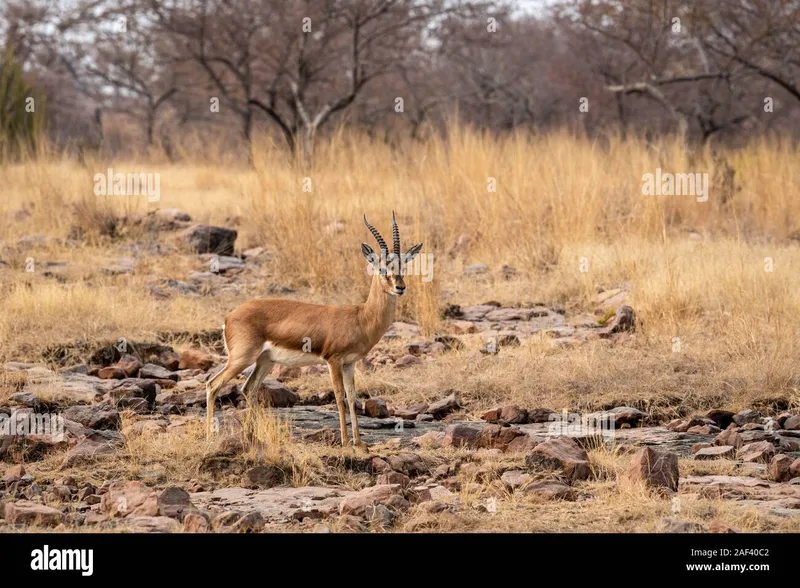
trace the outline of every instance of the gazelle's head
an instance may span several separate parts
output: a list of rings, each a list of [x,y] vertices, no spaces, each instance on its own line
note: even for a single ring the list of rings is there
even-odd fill
[[[401,253],[399,229],[396,222],[395,213],[392,211],[393,241],[393,250],[391,254],[386,243],[380,234],[373,226],[369,224],[365,215],[364,220],[365,224],[375,238],[380,248],[380,256],[367,244],[362,242],[362,253],[370,264],[384,292],[393,296],[403,296],[406,287],[403,276],[405,272],[406,265],[418,254],[422,247],[422,243],[413,246],[405,254]]]

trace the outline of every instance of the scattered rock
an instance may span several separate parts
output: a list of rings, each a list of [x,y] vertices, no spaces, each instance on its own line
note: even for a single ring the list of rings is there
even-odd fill
[[[677,491],[679,478],[678,456],[674,453],[649,447],[645,447],[634,454],[627,472],[631,479],[643,481],[648,487],[657,488],[665,488],[672,491]]]
[[[211,356],[198,350],[188,350],[181,353],[178,367],[180,370],[189,369],[197,369],[207,371],[212,368],[215,362]]]
[[[455,424],[447,427],[444,433],[444,438],[441,443],[441,447],[474,447],[477,443],[480,431],[476,428],[461,424]]]
[[[534,477],[520,470],[511,470],[503,473],[501,477],[501,480],[509,490],[515,490],[523,486],[532,482]]]
[[[63,414],[64,418],[77,422],[90,429],[118,429],[121,421],[119,412],[115,409],[101,405],[90,405],[86,406],[78,405],[74,405],[65,410]]]
[[[176,373],[158,365],[147,363],[140,370],[139,377],[144,379],[171,380],[175,382],[179,381],[179,375]]]
[[[385,484],[369,487],[346,498],[340,503],[340,514],[344,515],[348,514],[358,516],[364,515],[368,507],[381,504],[394,510],[406,510],[410,505],[406,499],[402,496],[402,489],[400,485],[396,484]]]
[[[179,523],[175,520],[171,518],[162,516],[157,516],[137,515],[125,518],[125,526],[131,530],[136,532],[147,533],[171,533],[179,531],[181,528]]]
[[[694,459],[699,460],[708,460],[728,458],[733,458],[737,449],[730,445],[723,445],[721,446],[717,446],[701,449],[696,453],[694,455]]]
[[[101,510],[111,517],[116,518],[126,517],[130,515],[136,517],[156,517],[159,511],[157,494],[140,481],[117,481],[110,484],[107,491],[103,496],[101,502]]]
[[[364,403],[364,411],[367,416],[374,418],[386,418],[390,416],[387,404],[382,398],[369,398]]]
[[[587,452],[574,439],[567,437],[552,438],[537,445],[525,458],[525,462],[528,467],[562,471],[569,481],[581,480],[591,478],[592,472]]]
[[[738,426],[741,427],[749,423],[756,423],[760,422],[761,415],[758,411],[751,409],[747,409],[749,410],[744,410],[736,414],[732,417],[733,422]]]
[[[20,500],[16,502],[9,502],[5,504],[5,520],[7,524],[35,525],[48,526],[56,526],[63,522],[65,518],[63,513],[55,508],[36,503],[28,500]]]
[[[754,462],[769,463],[772,458],[775,454],[775,449],[772,443],[768,441],[760,441],[745,445],[739,449],[739,459],[745,462]]]
[[[800,415],[795,415],[787,418],[782,424],[782,428],[786,430],[800,430]]]
[[[210,526],[208,520],[202,515],[195,513],[189,513],[184,516],[183,521],[184,526],[182,531],[185,533],[208,533]]]
[[[227,255],[232,256],[234,253],[234,245],[238,235],[237,231],[220,227],[199,224],[188,228],[183,235],[194,252],[199,254],[212,253],[220,255]]]
[[[249,488],[270,488],[284,483],[287,477],[283,469],[273,465],[260,465],[250,469],[245,473],[244,480],[244,485]]]
[[[166,516],[180,521],[184,521],[184,517],[191,513],[197,513],[197,509],[192,505],[189,493],[179,487],[172,486],[165,489],[158,494],[157,503],[159,516]]]
[[[272,378],[265,378],[257,391],[258,402],[262,405],[278,408],[291,407],[299,402],[299,397],[297,393],[293,391],[277,380]]]
[[[425,413],[433,415],[436,419],[440,420],[451,413],[462,408],[460,398],[460,394],[456,391],[450,391],[451,393],[445,398],[428,406]]]
[[[790,480],[792,476],[791,470],[792,464],[792,459],[788,456],[784,454],[780,454],[773,457],[769,464],[769,479],[778,482],[784,482]]]

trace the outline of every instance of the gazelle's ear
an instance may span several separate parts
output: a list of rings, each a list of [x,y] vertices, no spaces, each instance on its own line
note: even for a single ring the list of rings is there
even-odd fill
[[[361,249],[364,256],[367,260],[376,270],[379,266],[379,262],[378,257],[375,253],[373,249],[366,243],[362,243]]]
[[[417,256],[421,249],[424,244],[420,243],[415,245],[409,249],[405,255],[405,263],[410,262],[413,258]]]

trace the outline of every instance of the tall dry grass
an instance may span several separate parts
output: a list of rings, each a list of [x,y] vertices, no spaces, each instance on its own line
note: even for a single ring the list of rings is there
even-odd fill
[[[788,359],[796,355],[800,322],[800,250],[792,238],[800,226],[800,164],[793,146],[765,139],[723,154],[689,148],[668,138],[657,144],[609,137],[594,141],[561,133],[539,136],[522,133],[502,138],[454,127],[447,138],[395,147],[343,132],[318,146],[313,168],[298,168],[281,147],[264,137],[255,142],[252,166],[235,165],[221,151],[215,163],[171,163],[149,155],[133,162],[85,158],[83,165],[57,154],[0,168],[2,235],[0,256],[11,268],[0,271],[0,358],[31,357],[45,342],[145,335],[164,330],[191,330],[218,326],[224,313],[248,295],[156,300],[144,288],[155,275],[181,279],[202,265],[190,254],[140,254],[137,275],[107,278],[98,271],[104,260],[125,254],[124,246],[139,236],[121,220],[159,206],[184,208],[198,222],[235,226],[240,234],[237,247],[265,246],[273,256],[258,278],[296,288],[296,297],[319,302],[352,303],[363,300],[369,287],[359,243],[372,241],[361,220],[363,214],[385,234],[390,233],[390,211],[397,211],[405,248],[421,240],[435,259],[433,281],[410,278],[409,294],[399,307],[402,318],[419,322],[429,334],[442,326],[439,309],[446,302],[465,304],[493,299],[508,304],[529,301],[564,306],[569,313],[591,311],[598,287],[624,283],[640,320],[640,345],[668,358],[675,337],[681,337],[685,351],[718,366],[724,363],[782,390],[796,390],[796,374]],[[93,176],[113,166],[113,170],[160,173],[161,202],[149,205],[145,198],[99,197],[93,194]],[[642,196],[642,174],[664,171],[709,173],[710,195],[706,203],[691,196]],[[62,283],[22,271],[28,257],[68,262]],[[18,238],[39,234],[61,240],[17,247]],[[491,269],[482,277],[465,276],[462,268],[478,261]],[[518,275],[506,280],[499,269],[513,265]]]

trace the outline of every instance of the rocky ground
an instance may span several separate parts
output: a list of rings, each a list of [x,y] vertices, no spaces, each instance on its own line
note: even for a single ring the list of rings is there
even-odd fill
[[[796,412],[713,409],[674,419],[628,406],[611,406],[591,414],[574,415],[545,406],[501,405],[489,410],[464,403],[455,381],[432,402],[401,406],[362,392],[358,422],[369,453],[340,448],[333,393],[296,383],[326,368],[277,368],[258,390],[259,409],[250,412],[241,391],[242,377],[220,392],[215,440],[204,440],[205,382],[222,366],[220,331],[201,332],[163,333],[154,341],[117,340],[53,345],[41,351],[42,363],[7,362],[0,369],[0,473],[0,531],[43,529],[175,532],[505,530],[571,531],[580,530],[744,531],[800,530],[800,415]],[[364,372],[388,365],[402,375],[407,368],[459,353],[469,362],[465,341],[479,339],[481,356],[499,355],[533,337],[545,337],[555,349],[595,340],[628,338],[637,321],[622,288],[600,292],[598,314],[568,316],[565,310],[534,302],[507,308],[496,302],[444,308],[445,329],[427,338],[417,324],[396,321],[359,369]],[[269,255],[258,248],[233,257],[234,231],[189,223],[180,211],[162,211],[157,222],[174,224],[209,269],[180,280],[153,277],[147,289],[156,298],[203,296],[239,292]],[[135,272],[136,251],[103,267],[112,276]],[[271,294],[291,294],[291,290],[272,283]],[[45,279],[58,279],[59,266],[53,266]],[[477,264],[464,271],[479,274],[486,270]]]

